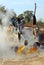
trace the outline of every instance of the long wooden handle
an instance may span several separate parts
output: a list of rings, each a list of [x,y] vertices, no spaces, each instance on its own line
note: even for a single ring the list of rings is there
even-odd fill
[[[36,14],[36,2],[35,4],[34,15]]]

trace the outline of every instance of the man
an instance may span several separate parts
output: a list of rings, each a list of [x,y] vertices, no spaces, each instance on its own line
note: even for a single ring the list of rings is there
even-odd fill
[[[22,23],[20,18],[17,19],[18,23],[18,28],[21,34],[22,32]]]

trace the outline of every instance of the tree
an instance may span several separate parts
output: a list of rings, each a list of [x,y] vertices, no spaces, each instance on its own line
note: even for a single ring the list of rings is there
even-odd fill
[[[21,14],[17,16],[21,19],[24,19],[23,14]]]
[[[30,22],[31,18],[33,14],[31,13],[34,11],[25,11],[24,14],[25,20],[26,22]]]
[[[6,11],[5,6],[0,6],[0,10],[1,12],[6,13]]]

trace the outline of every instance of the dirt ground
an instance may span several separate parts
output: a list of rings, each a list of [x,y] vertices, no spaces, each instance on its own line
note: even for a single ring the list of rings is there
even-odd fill
[[[31,24],[26,22],[24,25],[26,27],[32,27],[32,22]],[[44,28],[44,23],[40,24],[42,23],[38,22],[38,26],[40,26],[40,28]]]
[[[39,56],[38,58],[34,58],[27,60],[16,61],[13,59],[7,59],[3,58],[2,60],[0,57],[0,65],[40,65],[38,64],[43,65],[44,65],[44,52],[42,52]]]

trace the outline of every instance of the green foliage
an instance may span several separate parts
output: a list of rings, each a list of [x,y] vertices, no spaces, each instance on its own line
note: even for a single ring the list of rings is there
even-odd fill
[[[17,16],[21,19],[24,19],[26,23],[27,21],[29,23],[31,20],[31,18],[33,14],[31,13],[34,11],[26,11],[22,14],[20,14]]]
[[[25,21],[30,22],[31,18],[33,14],[32,15],[32,11],[25,11],[24,13]]]
[[[24,19],[23,14],[19,14],[18,16],[20,19]]]
[[[41,21],[43,20],[39,20],[37,23],[37,24],[39,27],[43,27],[44,29],[44,22]]]

